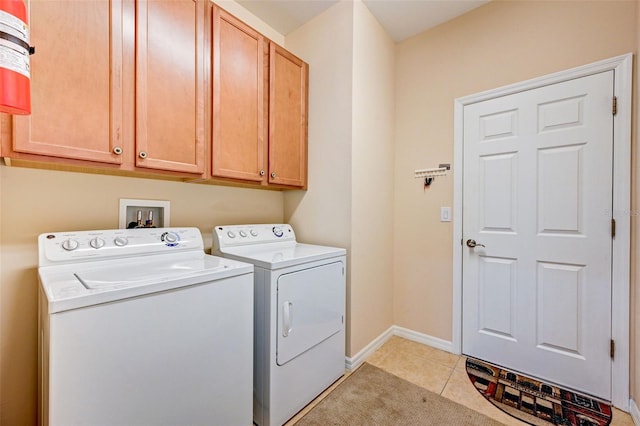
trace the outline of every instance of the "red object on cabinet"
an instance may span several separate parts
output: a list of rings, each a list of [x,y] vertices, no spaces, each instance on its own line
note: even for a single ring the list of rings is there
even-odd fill
[[[0,112],[25,115],[31,113],[30,90],[30,65],[29,56],[33,51],[29,44],[28,10],[27,9],[26,0],[0,0]]]

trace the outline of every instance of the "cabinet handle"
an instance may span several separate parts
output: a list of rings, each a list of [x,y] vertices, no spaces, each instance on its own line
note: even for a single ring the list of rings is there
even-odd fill
[[[140,151],[139,153],[139,157],[143,159],[146,158],[147,158],[147,153],[144,151]]]
[[[260,170],[259,174],[260,176],[264,176],[265,174],[265,170]]]
[[[276,177],[276,173],[274,172],[273,172],[270,174],[271,178],[275,178]]]
[[[117,155],[121,155],[123,153],[123,149],[121,147],[117,146],[113,148],[113,153]]]

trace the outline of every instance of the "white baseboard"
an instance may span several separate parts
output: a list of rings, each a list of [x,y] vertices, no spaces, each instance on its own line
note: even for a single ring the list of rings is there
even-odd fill
[[[453,348],[452,342],[418,332],[405,328],[397,326],[393,326],[393,334],[400,337],[442,350],[447,352],[454,353]]]
[[[352,357],[345,357],[345,366],[347,370],[351,371],[357,368],[370,356],[386,342],[390,338],[393,336],[393,326],[384,332],[377,337],[355,355]]]
[[[356,354],[352,357],[345,357],[345,366],[347,370],[351,371],[357,368],[389,339],[394,335],[445,351],[453,353],[453,345],[451,341],[448,341],[418,332],[402,327],[394,325],[381,334]]]
[[[640,411],[638,406],[634,400],[630,398],[629,408],[630,406],[630,414],[634,423],[636,426],[640,426]]]

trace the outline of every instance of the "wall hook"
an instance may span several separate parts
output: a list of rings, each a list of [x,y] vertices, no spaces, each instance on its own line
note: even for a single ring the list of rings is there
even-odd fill
[[[424,178],[424,186],[425,188],[430,186],[436,176],[446,176],[448,171],[452,168],[450,164],[439,164],[439,168],[423,169],[414,171],[414,178]]]

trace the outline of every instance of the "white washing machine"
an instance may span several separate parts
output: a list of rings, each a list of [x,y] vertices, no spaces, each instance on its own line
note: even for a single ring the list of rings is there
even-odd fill
[[[253,419],[258,426],[279,426],[283,424],[345,373],[345,326],[346,249],[298,243],[291,225],[265,225],[218,226],[214,228],[214,252],[228,258],[253,263],[255,267],[255,312],[254,396]]]
[[[197,228],[151,228],[50,233],[39,235],[39,425],[146,425],[248,425],[252,424],[253,306],[253,265],[204,254],[202,235]]]

